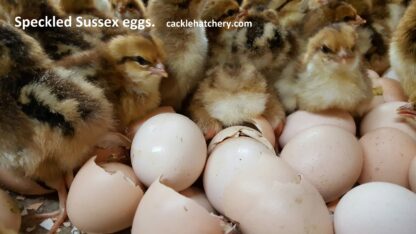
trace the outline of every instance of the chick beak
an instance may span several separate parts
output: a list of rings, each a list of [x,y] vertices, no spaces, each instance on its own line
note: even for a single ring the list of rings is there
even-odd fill
[[[340,57],[340,62],[343,64],[347,64],[353,59],[353,55],[345,50],[346,49],[341,49],[339,53],[338,52],[339,59]]]
[[[150,73],[153,75],[162,76],[160,77],[166,78],[168,77],[168,73],[167,73],[163,64],[162,63],[158,63],[157,65],[156,63],[156,66],[150,68]]]
[[[237,20],[241,20],[248,16],[248,11],[247,9],[243,9],[238,15],[237,13]]]
[[[353,22],[353,24],[358,25],[356,26],[362,25],[366,23],[366,22],[367,21],[360,16],[358,14]]]

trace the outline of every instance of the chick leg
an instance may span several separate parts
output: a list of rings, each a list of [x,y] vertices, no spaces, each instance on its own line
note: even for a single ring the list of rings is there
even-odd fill
[[[29,218],[34,219],[39,219],[56,218],[56,220],[54,224],[48,234],[54,234],[67,218],[66,206],[67,194],[66,182],[65,178],[62,178],[58,180],[47,184],[49,186],[54,189],[58,192],[59,204],[59,210],[48,213],[34,215]]]
[[[220,131],[221,131],[223,127],[221,123],[217,120],[211,117],[207,110],[205,108],[201,100],[197,98],[194,98],[191,103],[189,107],[189,109],[190,115],[193,121],[199,126],[207,140],[211,139]]]
[[[285,112],[283,107],[278,98],[277,94],[272,90],[268,90],[269,96],[268,101],[266,104],[266,109],[263,115],[270,123],[273,127],[275,134],[277,140],[281,134],[283,130],[285,118]]]

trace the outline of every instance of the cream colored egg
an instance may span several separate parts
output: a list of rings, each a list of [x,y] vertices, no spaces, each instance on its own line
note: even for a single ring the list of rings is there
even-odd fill
[[[191,187],[181,192],[180,194],[195,201],[196,202],[201,206],[205,208],[208,212],[213,213],[215,212],[214,208],[213,208],[203,190],[199,188],[195,187]]]
[[[18,207],[17,203],[4,191],[0,189],[0,233],[18,233],[20,229],[21,223],[21,219],[20,210]]]
[[[294,169],[300,173],[318,189],[326,202],[330,202],[338,198],[352,187],[360,175],[363,162],[363,152],[361,146],[355,136],[348,132],[340,128],[331,126],[318,126],[307,130],[299,134],[286,145],[281,154],[282,159],[289,163]]]
[[[334,216],[335,232],[339,234],[412,234],[416,233],[416,194],[400,186],[393,184],[381,182],[373,182],[358,186],[347,193],[340,201],[336,208]]]
[[[240,136],[238,135],[241,129],[248,131],[255,131],[244,127],[233,127],[222,131],[213,139],[215,147],[210,145],[210,153],[204,173],[203,177],[204,189],[209,200],[216,210],[222,213],[223,209],[223,199],[224,189],[228,186],[234,175],[238,173],[243,168],[255,162],[260,158],[265,156],[268,157],[277,157],[274,152],[271,145],[268,147],[261,142],[254,138],[245,136]],[[222,138],[222,136],[229,136],[229,130],[236,130],[236,137],[228,138]],[[223,139],[223,142],[217,142],[217,139]]]
[[[145,194],[136,212],[136,213],[131,234],[217,234],[223,234],[220,218],[212,215],[204,208],[194,201],[181,195],[174,190],[162,184],[157,179],[149,188]]]
[[[289,234],[301,234],[305,233],[328,234],[333,233],[330,215],[325,203],[317,190],[310,183],[303,179],[286,163],[278,157],[262,157],[258,161],[251,164],[239,172],[234,178],[225,191],[224,202],[224,214],[232,220],[237,221],[243,234],[266,234],[270,233]]]
[[[356,126],[353,118],[348,112],[336,110],[323,111],[325,112],[315,113],[303,111],[299,111],[295,112],[288,116],[286,122],[285,127],[282,134],[279,139],[280,146],[283,147],[295,136],[301,132],[315,126],[326,125],[334,126],[342,128],[350,132],[355,135],[356,131]]]
[[[409,180],[408,178],[409,166],[416,153],[416,141],[406,134],[397,129],[389,128],[379,128],[363,136],[360,141],[364,151],[364,161],[362,173],[359,180],[359,183],[375,182],[376,181],[394,183],[405,187],[409,187]]]
[[[409,179],[410,187],[413,192],[416,192],[416,156],[415,156],[411,163],[409,171]]]
[[[402,131],[406,133],[414,139],[416,140],[416,129],[404,118],[397,114],[397,109],[402,106],[408,104],[405,102],[388,102],[390,103],[385,103],[375,108],[364,117],[361,123],[360,129],[361,137],[367,133],[379,128],[385,127],[389,127],[397,129]]]
[[[202,172],[207,158],[207,146],[203,134],[196,124],[186,117],[182,115],[171,113],[164,113],[151,118],[140,127],[133,140],[131,151],[131,159],[134,171],[142,183],[148,186],[161,176],[165,184],[178,191],[181,191],[191,186],[198,178]]]
[[[96,164],[95,156],[83,166],[74,179],[68,194],[67,206],[67,210],[70,221],[80,230],[90,233],[113,233],[124,229],[132,225],[133,220],[136,209],[143,195],[143,192],[139,182],[132,169],[125,165],[117,163],[107,163],[100,166]]]

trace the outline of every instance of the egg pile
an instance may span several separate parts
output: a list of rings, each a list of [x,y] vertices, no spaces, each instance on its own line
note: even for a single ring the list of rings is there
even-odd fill
[[[202,234],[239,233],[250,234],[289,233],[344,234],[416,233],[416,146],[416,128],[396,113],[396,109],[405,104],[406,97],[393,79],[377,78],[374,82],[376,88],[382,87],[382,96],[376,96],[370,105],[363,107],[364,118],[356,120],[347,112],[333,110],[317,113],[298,111],[288,115],[284,130],[277,140],[269,123],[260,117],[245,126],[233,126],[220,132],[207,144],[201,131],[195,123],[185,116],[173,112],[171,108],[163,107],[136,123],[129,131],[132,140],[130,152],[131,165],[103,160],[93,156],[77,173],[68,192],[67,210],[70,221],[80,230],[87,233],[114,233],[129,228],[133,234]],[[12,233],[19,228],[21,220],[16,206],[7,194],[0,190],[0,233]],[[17,188],[24,192],[25,187]]]
[[[138,123],[132,128],[131,167],[118,163],[100,162],[95,156],[78,172],[69,191],[67,207],[70,220],[80,230],[90,233],[112,233],[131,227],[133,234],[150,233],[154,234],[237,233],[259,234],[278,233],[352,233],[416,233],[416,194],[409,189],[416,191],[416,129],[396,113],[396,109],[404,104],[406,99],[401,89],[393,79],[377,78],[374,86],[382,86],[382,96],[375,96],[372,104],[363,108],[365,116],[358,122],[348,113],[332,109],[321,113],[298,111],[288,116],[284,131],[277,141],[282,150],[278,152],[271,126],[260,118],[245,126],[236,126],[225,129],[218,134],[207,145],[201,130],[189,119],[164,107]]]

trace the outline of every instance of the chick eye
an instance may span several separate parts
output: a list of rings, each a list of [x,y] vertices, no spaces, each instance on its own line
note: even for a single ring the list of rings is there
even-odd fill
[[[131,61],[136,62],[143,66],[147,66],[151,64],[152,63],[140,56],[125,56],[127,57],[123,57],[119,63],[121,64],[127,62],[127,61]]]
[[[350,16],[345,16],[343,19],[344,22],[353,21],[355,18],[356,17]]]
[[[237,12],[237,10],[233,9],[231,9],[227,11],[226,14],[228,16],[232,16],[236,14]]]
[[[324,44],[321,48],[321,51],[326,54],[331,53],[332,53],[332,50],[325,45]]]

